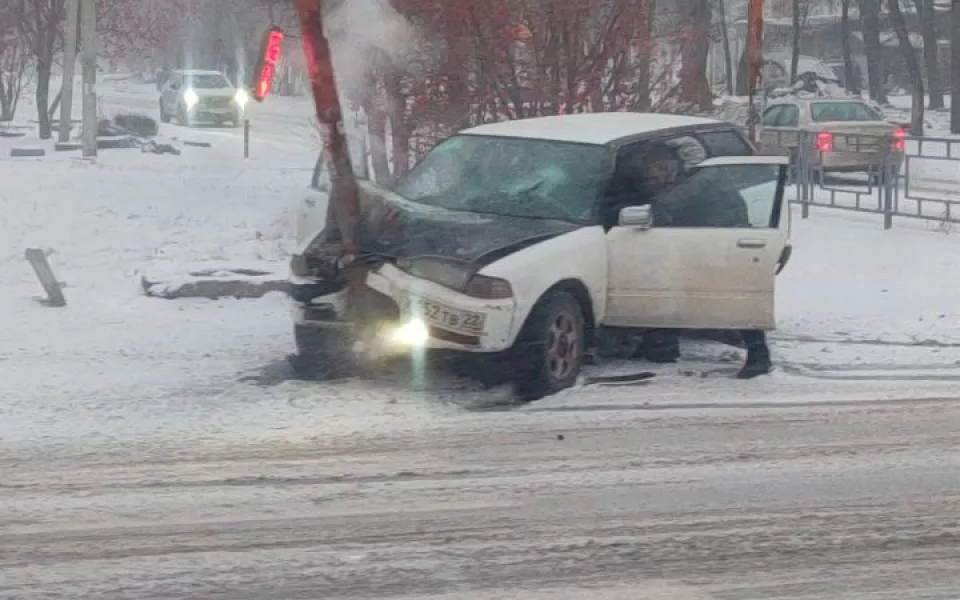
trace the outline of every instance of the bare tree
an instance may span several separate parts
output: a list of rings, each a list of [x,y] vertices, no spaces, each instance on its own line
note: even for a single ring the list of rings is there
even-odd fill
[[[936,21],[935,0],[913,0],[920,19],[920,23],[923,40],[924,63],[929,97],[929,109],[940,109],[944,107],[944,94],[943,83],[939,65],[939,44],[936,29]]]
[[[882,49],[880,41],[879,13],[880,9],[880,0],[860,0],[859,4],[864,42],[864,50],[866,55],[868,78],[868,87],[870,98],[876,102],[883,104],[888,103],[884,87],[884,72],[882,60]]]
[[[15,115],[20,96],[22,91],[29,59],[29,53],[18,33],[17,25],[19,21],[14,6],[6,4],[0,6],[0,121],[11,121]]]
[[[18,16],[18,31],[27,45],[35,61],[37,76],[36,103],[39,125],[39,138],[48,140],[52,135],[49,107],[50,80],[55,56],[63,44],[62,31],[66,0],[15,0],[14,9]]]
[[[720,26],[724,60],[726,89],[727,94],[731,96],[734,95],[734,77],[732,55],[729,37],[727,17],[726,16],[726,0],[717,0],[717,9]]]
[[[792,53],[789,84],[793,84],[796,81],[798,74],[800,51],[801,53],[801,36],[802,32],[801,17],[801,11],[803,7],[801,0],[792,0],[792,46]]]
[[[841,40],[844,63],[845,87],[853,94],[859,96],[861,91],[860,84],[860,80],[854,69],[850,39],[852,34],[849,18],[849,12],[851,0],[841,0],[841,30],[842,40]]]
[[[917,55],[911,43],[908,29],[899,4],[899,0],[888,0],[888,8],[892,24],[897,36],[901,52],[911,78],[912,104],[912,110],[910,131],[911,135],[922,136],[924,127],[924,88],[923,79]]]

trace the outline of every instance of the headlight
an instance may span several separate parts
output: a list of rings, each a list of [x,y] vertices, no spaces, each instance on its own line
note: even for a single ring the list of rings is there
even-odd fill
[[[409,347],[423,347],[429,340],[429,331],[425,323],[419,320],[413,320],[404,323],[389,332],[388,341],[396,346]]]
[[[502,279],[481,275],[475,275],[471,268],[442,260],[425,258],[410,262],[398,261],[398,267],[412,275],[468,295],[473,297],[485,299],[501,299],[513,297],[512,287],[508,281]]]
[[[188,109],[189,109],[196,105],[199,101],[199,96],[193,89],[189,89],[184,92],[184,101]]]
[[[468,295],[476,298],[489,299],[504,299],[513,297],[512,287],[508,281],[502,279],[481,275],[477,275],[471,278],[464,291]]]
[[[457,291],[463,291],[469,281],[473,271],[458,264],[435,259],[420,259],[408,264],[404,270],[412,275]]]
[[[249,96],[245,90],[240,89],[235,93],[234,101],[243,109],[249,101]]]

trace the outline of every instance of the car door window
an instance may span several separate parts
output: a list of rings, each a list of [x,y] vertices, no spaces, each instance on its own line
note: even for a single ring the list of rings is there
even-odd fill
[[[778,116],[777,123],[777,127],[788,127],[795,128],[799,126],[799,111],[796,105],[784,105]]]
[[[754,153],[752,148],[743,136],[734,130],[728,130],[724,131],[716,131],[700,133],[698,136],[706,148],[709,157],[728,156],[748,156]]]
[[[652,199],[659,219],[655,225],[665,227],[702,228],[775,228],[779,226],[783,176],[782,166],[767,164],[740,164],[699,168],[681,177],[672,185],[665,188]]]
[[[620,210],[630,206],[652,205],[655,222],[663,220],[656,198],[672,186],[688,171],[709,157],[709,152],[702,141],[693,135],[680,135],[653,141],[637,143],[625,147],[619,151],[613,178],[601,211],[601,219],[607,229],[617,226]]]
[[[777,121],[780,114],[784,106],[779,105],[769,108],[764,114],[761,123],[763,126],[770,127],[776,126]]]

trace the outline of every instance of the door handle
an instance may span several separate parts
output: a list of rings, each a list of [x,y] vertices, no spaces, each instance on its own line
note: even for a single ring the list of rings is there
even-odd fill
[[[757,249],[766,247],[767,243],[766,241],[758,239],[741,239],[737,241],[737,246],[741,248]]]

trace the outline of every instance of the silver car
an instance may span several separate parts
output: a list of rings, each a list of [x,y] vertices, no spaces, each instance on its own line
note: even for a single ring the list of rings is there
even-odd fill
[[[249,99],[247,92],[234,86],[225,75],[217,71],[197,70],[179,70],[172,73],[162,86],[159,106],[161,121],[168,124],[174,117],[181,125],[190,126],[200,121],[212,122],[220,125],[230,122],[235,128],[242,123],[245,107]]]
[[[855,99],[822,97],[802,98],[791,97],[772,101],[764,111],[759,130],[759,144],[761,152],[772,154],[787,154],[796,162],[801,155],[800,144],[806,144],[808,161],[816,176],[824,172],[865,172],[876,178],[885,164],[898,171],[904,160],[905,130],[899,126],[886,121],[882,115],[866,103]]]

